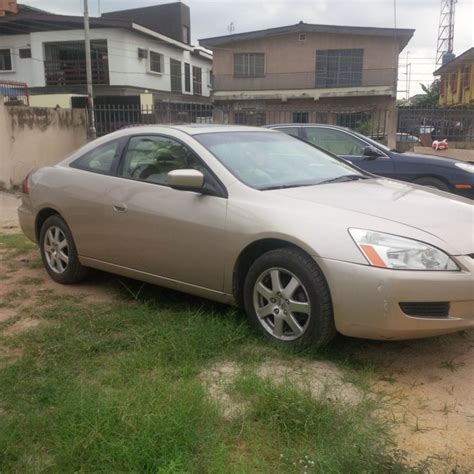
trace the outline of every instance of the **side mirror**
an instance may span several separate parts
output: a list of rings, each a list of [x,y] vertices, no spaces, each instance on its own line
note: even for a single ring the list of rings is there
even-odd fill
[[[204,175],[200,171],[192,169],[182,169],[180,170],[173,170],[167,174],[167,184],[171,187],[175,189],[186,190],[198,191],[202,189],[204,185]]]
[[[374,159],[381,156],[381,154],[375,147],[371,146],[366,146],[363,152],[363,156],[367,158]]]

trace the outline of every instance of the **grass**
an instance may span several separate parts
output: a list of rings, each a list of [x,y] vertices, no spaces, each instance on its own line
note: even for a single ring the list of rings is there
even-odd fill
[[[0,335],[0,347],[22,356],[0,366],[0,472],[74,472],[242,473],[365,472],[415,472],[418,468],[407,466],[402,456],[392,449],[389,426],[373,415],[379,403],[368,397],[353,407],[338,406],[324,398],[315,399],[307,392],[285,383],[277,385],[256,375],[255,366],[269,358],[288,360],[295,358],[333,360],[363,391],[374,370],[360,361],[351,361],[349,352],[340,342],[322,352],[309,351],[297,354],[268,344],[251,332],[241,313],[230,308],[135,282],[121,280],[117,285],[117,302],[94,304],[81,297],[52,294],[35,300],[34,308],[26,311],[47,322],[31,331],[7,337]],[[216,400],[211,398],[200,377],[203,370],[221,361],[235,361],[246,370],[228,386],[233,396],[248,408],[234,418],[225,419]],[[11,239],[24,250],[23,241]]]

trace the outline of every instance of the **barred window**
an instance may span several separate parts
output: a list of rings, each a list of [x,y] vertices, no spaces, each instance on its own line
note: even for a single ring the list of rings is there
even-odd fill
[[[309,113],[307,112],[294,112],[293,115],[293,123],[309,123]]]
[[[322,88],[360,86],[362,83],[363,57],[364,49],[335,49],[331,50],[316,50],[316,87]]]
[[[458,74],[459,73],[455,72],[451,74],[450,79],[450,88],[452,93],[456,93],[457,92],[458,78]]]
[[[170,58],[170,64],[171,86],[171,92],[175,92],[180,93],[182,92],[182,81],[181,62]]]
[[[234,54],[234,75],[238,77],[255,77],[264,76],[264,72],[265,57],[264,53],[240,53],[238,54]]]
[[[193,93],[196,95],[202,95],[202,68],[193,66]]]
[[[12,62],[11,53],[10,49],[0,49],[0,71],[12,71]]]
[[[463,70],[463,88],[469,88],[470,84],[471,66],[465,66]]]
[[[184,65],[185,77],[185,92],[191,92],[191,67],[189,63],[185,63]]]
[[[154,51],[150,51],[149,53],[150,71],[158,73],[164,72],[162,70],[162,55]]]
[[[266,124],[266,113],[262,112],[254,112],[248,111],[250,112],[236,112],[234,115],[234,120],[235,124],[240,125],[258,126],[262,126]]]

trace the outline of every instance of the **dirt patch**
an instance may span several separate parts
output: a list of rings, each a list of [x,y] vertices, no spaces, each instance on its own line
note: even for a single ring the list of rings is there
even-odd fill
[[[3,335],[8,336],[12,336],[17,334],[34,328],[41,324],[41,320],[32,318],[22,318],[17,321],[11,325],[10,325],[3,331]]]
[[[300,359],[290,361],[268,360],[256,367],[255,372],[261,378],[268,379],[278,385],[288,383],[300,390],[308,390],[315,399],[324,399],[336,403],[356,405],[362,400],[363,395],[354,385],[343,381],[343,373],[334,364],[324,361],[309,361]],[[225,418],[232,418],[246,410],[246,405],[233,397],[229,391],[229,386],[243,373],[241,368],[237,363],[227,361],[217,364],[206,370],[201,374],[200,378],[206,387],[211,397],[217,402]]]
[[[463,469],[474,472],[474,330],[463,333],[421,340],[396,343],[382,343],[370,342],[358,352],[364,357],[379,362],[383,367],[385,372],[373,389],[386,394],[386,416],[396,421],[395,431],[398,447],[407,452],[411,461],[415,462],[431,456],[449,457]]]

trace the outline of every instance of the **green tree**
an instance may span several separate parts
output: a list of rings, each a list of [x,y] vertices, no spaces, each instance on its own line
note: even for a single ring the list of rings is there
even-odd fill
[[[436,107],[439,105],[440,87],[440,80],[436,79],[432,84],[428,86],[420,83],[420,85],[424,93],[416,95],[412,99],[412,105],[423,107]]]

